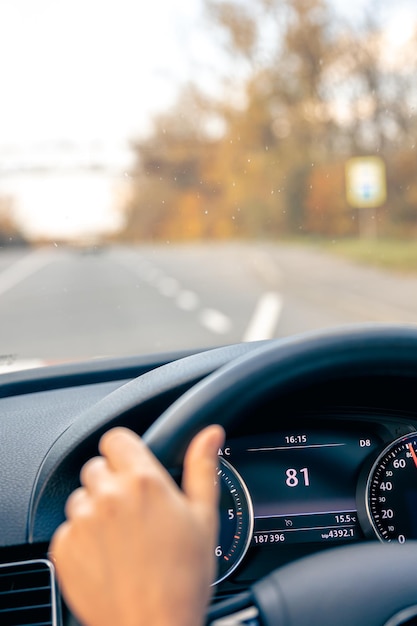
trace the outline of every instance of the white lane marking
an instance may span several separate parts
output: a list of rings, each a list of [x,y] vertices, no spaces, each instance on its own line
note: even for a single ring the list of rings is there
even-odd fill
[[[11,289],[47,264],[52,258],[43,251],[35,250],[12,264],[0,273],[0,295]]]
[[[11,372],[24,370],[29,369],[38,368],[47,365],[47,361],[40,359],[18,359],[4,362],[0,362],[0,374]]]
[[[162,272],[157,268],[153,266],[149,265],[150,266],[143,268],[145,269],[141,272],[136,271],[138,272],[137,273],[142,276],[143,280],[152,284],[153,284],[162,277]]]
[[[157,282],[156,286],[160,294],[166,297],[175,297],[178,293],[180,289],[179,282],[175,279],[171,277],[167,276],[162,276]]]
[[[203,309],[200,314],[199,318],[202,325],[212,332],[219,334],[225,334],[230,331],[232,326],[231,321],[228,317],[219,311],[214,309]]]
[[[197,309],[199,305],[199,299],[197,295],[193,291],[187,290],[181,290],[176,299],[176,303],[179,308],[185,311],[192,311]]]
[[[200,324],[210,331],[216,334],[227,334],[232,328],[232,323],[229,317],[228,317],[218,310],[209,308],[200,309],[200,300],[198,296],[195,292],[182,288],[180,282],[176,279],[167,275],[160,269],[144,259],[140,259],[134,265],[124,259],[117,259],[125,268],[134,273],[157,289],[160,294],[167,297],[175,298],[175,303],[178,308],[187,311],[195,311]]]
[[[272,338],[274,335],[283,307],[283,300],[281,295],[276,292],[265,292],[258,301],[253,315],[245,332],[243,338],[243,342],[249,342]]]

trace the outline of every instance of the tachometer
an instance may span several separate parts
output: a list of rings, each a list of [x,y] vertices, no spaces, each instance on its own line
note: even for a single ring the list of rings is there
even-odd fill
[[[417,431],[395,440],[383,450],[374,463],[367,480],[366,487],[366,509],[367,517],[374,532],[380,540],[388,542],[395,541],[402,543],[411,539],[417,539]]]
[[[220,530],[218,544],[215,549],[218,565],[216,584],[228,577],[237,567],[245,555],[251,540],[253,529],[253,510],[250,496],[247,488],[242,478],[234,468],[226,461],[221,458],[217,472],[221,482],[220,513]]]

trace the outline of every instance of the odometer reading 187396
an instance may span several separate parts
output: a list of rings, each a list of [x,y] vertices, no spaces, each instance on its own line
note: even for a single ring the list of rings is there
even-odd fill
[[[389,542],[394,541],[401,543],[411,539],[417,539],[417,431],[397,439],[385,448],[374,463],[368,478],[366,488],[366,504],[368,516],[373,529],[380,540]]]

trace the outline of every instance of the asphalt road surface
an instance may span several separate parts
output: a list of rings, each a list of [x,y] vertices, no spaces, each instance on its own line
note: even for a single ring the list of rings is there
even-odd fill
[[[178,349],[198,348],[288,335],[313,329],[363,321],[417,323],[417,278],[384,272],[352,263],[308,247],[276,244],[216,243],[212,244],[166,245],[80,249],[46,247],[38,249],[4,250],[0,252],[0,366],[25,367],[42,361],[55,362],[104,356],[141,354]]]

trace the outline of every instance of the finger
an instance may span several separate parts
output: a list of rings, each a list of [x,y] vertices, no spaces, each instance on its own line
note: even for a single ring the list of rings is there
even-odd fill
[[[196,435],[190,444],[187,450],[184,461],[182,486],[183,490],[189,499],[194,503],[202,507],[205,515],[215,511],[218,503],[218,496],[219,488],[215,479],[218,462],[218,452],[224,443],[225,434],[223,428],[218,425],[213,425],[206,428]]]
[[[103,483],[112,479],[114,475],[109,466],[107,460],[103,457],[94,457],[86,462],[82,468],[80,474],[80,483],[89,491],[94,491]]]
[[[65,507],[65,512],[66,518],[70,521],[77,517],[84,516],[90,512],[91,508],[91,504],[90,499],[85,489],[81,487],[72,492],[72,493],[67,500]]]
[[[99,444],[99,449],[101,454],[107,459],[110,469],[116,471],[121,471],[140,470],[141,467],[146,467],[148,471],[152,467],[164,468],[157,460],[138,435],[127,428],[118,427],[110,430],[101,437]]]
[[[48,553],[48,557],[54,565],[59,565],[60,557],[62,550],[64,546],[68,545],[69,541],[70,533],[70,524],[67,522],[63,522],[56,530],[52,538],[49,548]]]
[[[139,435],[126,428],[117,427],[110,430],[105,433],[100,440],[99,447],[100,452],[108,460],[110,468],[116,470],[122,470],[135,468],[140,461],[141,458],[149,452]]]

